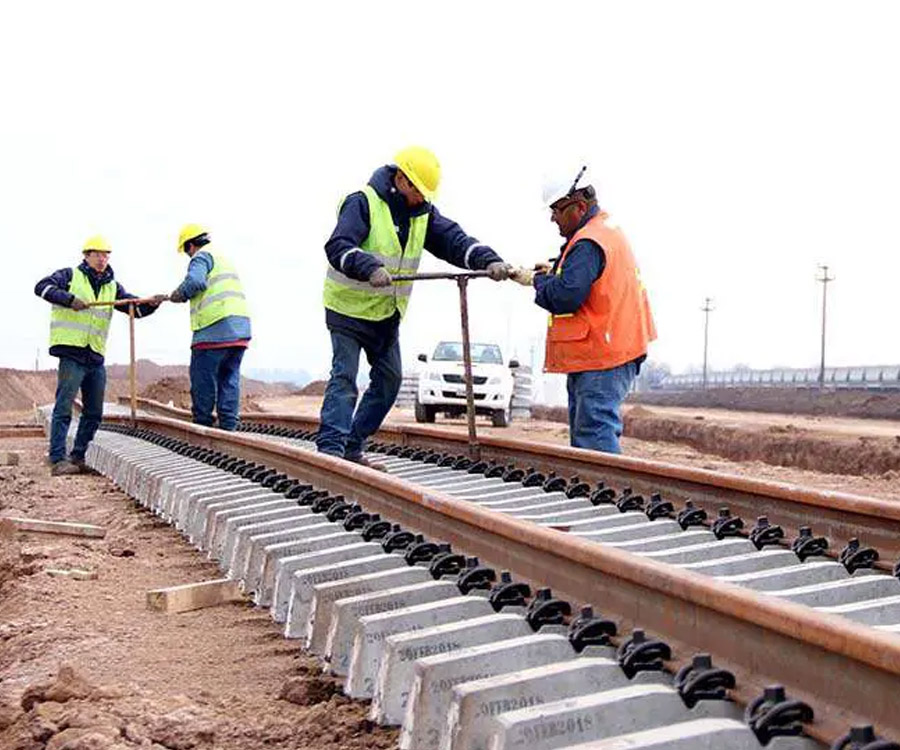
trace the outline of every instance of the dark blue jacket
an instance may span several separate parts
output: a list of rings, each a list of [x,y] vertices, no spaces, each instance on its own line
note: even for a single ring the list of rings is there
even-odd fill
[[[36,285],[34,290],[35,294],[50,303],[65,307],[71,307],[75,296],[68,291],[73,275],[71,268],[63,268],[40,280]],[[104,356],[87,347],[78,347],[67,345],[57,345],[50,348],[49,353],[53,356],[72,359],[83,365],[103,365]],[[77,267],[86,273],[96,296],[103,285],[115,279],[112,266],[108,266],[100,275],[90,267],[85,260]],[[135,317],[144,317],[153,313],[158,308],[145,304],[136,305]],[[116,299],[135,299],[136,295],[128,294],[121,284],[116,281]],[[128,305],[115,308],[127,315]]]
[[[589,239],[581,239],[573,245],[567,256],[560,275],[555,274],[567,242],[563,244],[559,255],[553,265],[551,272],[547,274],[536,274],[534,278],[535,296],[535,303],[552,314],[571,314],[578,310],[587,299],[594,282],[601,277],[606,263],[604,250],[598,243]],[[599,208],[595,206],[588,211],[576,230],[580,230],[585,224],[599,212]]]
[[[411,217],[430,214],[424,246],[431,254],[457,267],[480,271],[493,262],[502,262],[500,256],[491,248],[465,233],[457,223],[443,216],[432,203],[409,208],[403,196],[394,186],[393,180],[397,170],[397,166],[384,166],[374,172],[368,183],[388,205],[401,245],[406,246]],[[350,278],[365,282],[381,264],[366,252],[355,252],[370,232],[370,218],[368,202],[362,191],[348,195],[341,207],[336,227],[324,247],[330,265]],[[366,339],[383,340],[399,323],[399,314],[377,323],[354,318],[326,309],[326,322],[328,327],[346,331]]]

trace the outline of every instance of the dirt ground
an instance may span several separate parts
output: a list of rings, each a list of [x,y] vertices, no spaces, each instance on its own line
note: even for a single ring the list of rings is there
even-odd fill
[[[853,417],[896,420],[900,418],[900,390],[882,389],[805,388],[756,387],[752,388],[715,388],[680,391],[646,391],[630,394],[629,402],[658,405],[724,409],[734,411],[752,411],[787,414],[827,415],[841,417]]]
[[[894,499],[900,496],[900,453],[900,422],[753,413],[706,409],[680,409],[626,405],[623,450],[627,455],[819,488]],[[493,428],[486,419],[478,418],[478,434],[514,437],[568,445],[568,430],[564,423],[547,420],[514,421],[508,428]],[[318,416],[321,399],[307,395],[259,400],[265,411]],[[387,421],[401,424],[416,424],[411,410],[393,409]],[[438,418],[437,425],[466,432],[465,420]]]
[[[41,438],[0,439],[0,451],[19,451],[20,466],[0,467],[0,515],[86,522],[104,526],[109,532],[104,540],[0,530],[0,747],[4,750],[120,750],[142,748],[157,750],[233,750],[313,748],[340,750],[395,747],[396,731],[373,727],[365,718],[365,706],[335,693],[335,683],[320,676],[314,661],[302,655],[297,641],[286,641],[266,612],[240,603],[171,616],[150,612],[144,604],[147,590],[219,577],[218,569],[188,545],[174,530],[141,509],[99,475],[51,478],[42,462],[47,446]],[[78,580],[46,574],[46,568],[94,570],[96,580]]]

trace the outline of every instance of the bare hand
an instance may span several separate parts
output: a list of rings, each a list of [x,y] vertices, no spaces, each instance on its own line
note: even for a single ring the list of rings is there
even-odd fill
[[[169,300],[169,295],[163,294],[157,294],[152,297],[150,302],[146,303],[155,308],[159,306],[163,302]]]
[[[73,297],[71,304],[71,309],[78,311],[84,310],[88,308],[88,304],[76,297]]]
[[[368,280],[371,286],[376,287],[388,287],[392,282],[392,278],[389,272],[383,267],[379,267],[370,275]]]
[[[511,267],[509,264],[497,261],[489,264],[486,268],[486,270],[490,278],[495,281],[501,281],[509,278]]]
[[[168,295],[168,300],[174,303],[182,303],[186,301],[184,297],[183,297],[180,292],[178,288]]]

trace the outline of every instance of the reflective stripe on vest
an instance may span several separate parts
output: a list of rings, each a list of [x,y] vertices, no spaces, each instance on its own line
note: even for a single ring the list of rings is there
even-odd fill
[[[78,311],[63,306],[53,305],[51,313],[50,334],[50,346],[64,345],[79,347],[89,347],[100,355],[105,354],[106,343],[113,311],[112,306],[93,307]],[[98,301],[111,302],[116,299],[117,285],[114,280],[105,283],[101,286],[99,294],[95,295],[88,276],[80,269],[76,268],[72,270],[72,279],[67,290],[84,302]]]
[[[366,252],[381,263],[391,275],[416,273],[422,256],[429,218],[429,213],[411,218],[408,237],[405,248],[401,247],[388,204],[380,198],[371,186],[366,185],[362,190],[368,202],[370,230],[368,235],[356,252]],[[401,316],[405,314],[412,291],[413,282],[398,282],[387,287],[373,288],[368,282],[351,279],[329,264],[325,280],[323,299],[325,307],[352,317],[375,321],[387,319],[399,310]]]
[[[202,329],[226,317],[233,316],[250,317],[240,278],[235,269],[227,259],[220,255],[208,245],[202,249],[213,257],[213,267],[206,279],[206,289],[190,300],[190,317],[192,332]]]
[[[599,212],[569,240],[557,265],[557,275],[561,272],[570,249],[581,239],[591,239],[603,249],[606,261],[603,273],[592,285],[587,299],[575,313],[551,316],[547,333],[545,371],[565,373],[611,369],[646,354],[648,344],[657,337],[646,290],[640,279],[640,274],[627,239],[619,228],[607,223],[607,214]]]

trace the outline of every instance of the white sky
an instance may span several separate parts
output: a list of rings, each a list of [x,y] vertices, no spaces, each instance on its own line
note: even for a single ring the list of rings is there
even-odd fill
[[[182,279],[186,260],[174,251],[178,229],[186,220],[206,223],[241,271],[253,313],[254,342],[244,367],[303,367],[316,375],[326,373],[331,354],[321,304],[325,240],[332,230],[337,202],[408,142],[430,146],[444,165],[439,208],[513,264],[528,264],[556,253],[558,238],[539,200],[541,174],[549,168],[588,159],[603,204],[628,233],[649,288],[660,335],[650,355],[680,371],[702,359],[702,298],[714,297],[710,339],[711,366],[805,366],[818,362],[820,286],[814,282],[817,263],[828,262],[838,279],[829,288],[829,365],[900,362],[900,339],[891,333],[899,272],[897,206],[900,201],[900,149],[898,5],[887,2],[705,2],[537,3],[456,1],[452,3],[274,3],[182,2],[130,3],[5,3],[0,11],[0,241],[4,256],[1,366],[32,367],[38,350],[46,367],[49,306],[33,295],[33,284],[50,271],[79,262],[82,241],[96,231],[109,236],[117,278],[134,294],[169,292]],[[509,342],[525,362],[532,344],[541,345],[546,320],[523,287],[478,280],[471,286],[473,338]],[[402,331],[406,366],[439,337],[458,335],[457,292],[452,284],[419,283]],[[187,363],[190,337],[187,307],[170,305],[138,326],[139,355],[164,363]],[[109,361],[127,361],[127,323],[120,315],[111,335]],[[431,257],[422,270],[436,270],[444,265]]]

